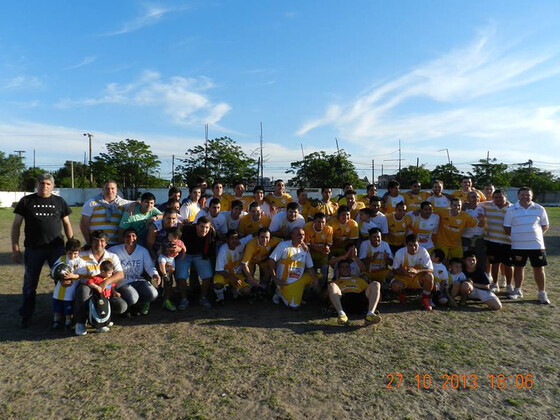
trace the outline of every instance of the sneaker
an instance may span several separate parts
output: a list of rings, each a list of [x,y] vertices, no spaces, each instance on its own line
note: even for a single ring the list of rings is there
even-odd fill
[[[223,298],[217,297],[215,301],[216,305],[223,306],[225,305],[225,299],[222,297]]]
[[[110,328],[106,326],[102,326],[104,327],[97,328],[96,331],[99,333],[104,333],[110,331]]]
[[[173,312],[177,310],[177,307],[168,299],[163,302],[162,308],[167,310]]]
[[[515,288],[512,293],[508,295],[508,298],[513,300],[517,300],[518,299],[523,298],[523,294],[520,288]]]
[[[497,293],[500,291],[500,288],[498,284],[494,282],[490,284],[490,288],[488,289],[492,292]]]
[[[427,311],[432,311],[433,309],[433,307],[431,305],[431,300],[428,296],[424,295],[425,296],[422,296],[421,300],[423,308]]]
[[[81,323],[76,323],[75,328],[75,335],[82,336],[87,334],[87,330],[86,329],[85,324]]]
[[[189,302],[187,298],[182,298],[177,308],[178,308],[178,310],[182,311],[186,310],[189,304]]]
[[[448,302],[448,306],[451,307],[457,307],[457,303],[455,299],[451,298],[450,298]]]
[[[110,321],[107,326],[109,327],[113,327],[114,326],[114,322]]]
[[[541,304],[550,304],[550,300],[549,300],[546,292],[545,291],[541,291],[538,293],[538,297]]]
[[[514,290],[514,287],[510,284],[506,286],[506,292],[508,295],[513,294]]]
[[[347,325],[349,321],[348,318],[349,317],[345,314],[341,314],[339,315],[337,320],[338,324],[343,325]]]
[[[139,312],[140,312],[141,315],[147,315],[149,312],[150,306],[150,302],[147,302],[143,304]]]
[[[378,311],[375,311],[375,313],[368,313],[366,316],[365,320],[366,324],[376,324],[380,323],[382,319]]]
[[[172,286],[172,281],[169,275],[166,274],[162,276],[162,280],[164,285],[168,286]]]
[[[280,305],[281,298],[279,292],[277,291],[272,298],[273,303],[278,305],[279,303]]]
[[[506,277],[504,275],[500,275],[500,279],[498,283],[500,288],[502,288],[506,287],[507,282],[506,281]]]
[[[407,300],[406,295],[404,291],[401,291],[399,295],[399,300],[401,304],[406,304],[407,302]]]
[[[209,298],[203,297],[202,296],[199,300],[199,304],[205,308],[205,309],[209,309],[213,307],[212,306],[208,299]]]

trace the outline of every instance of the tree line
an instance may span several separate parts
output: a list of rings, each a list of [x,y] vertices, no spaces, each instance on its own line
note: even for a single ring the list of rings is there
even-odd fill
[[[230,187],[240,180],[247,184],[256,184],[262,182],[259,178],[260,162],[245,153],[235,141],[228,137],[213,138],[187,150],[183,158],[179,158],[174,179],[162,179],[158,172],[161,162],[158,157],[144,141],[131,139],[106,143],[106,151],[94,157],[91,166],[81,162],[66,161],[64,166],[52,172],[59,187],[67,188],[72,187],[72,177],[75,188],[100,187],[105,180],[112,179],[118,182],[127,197],[136,197],[139,188],[156,188],[167,187],[171,184],[179,186],[195,185],[197,179],[204,178],[209,182],[217,180]],[[428,188],[435,179],[443,180],[445,188],[458,189],[462,177],[469,175],[478,187],[490,184],[500,187],[530,185],[536,193],[560,190],[560,178],[548,171],[535,167],[531,160],[515,165],[508,165],[493,159],[482,159],[472,165],[470,171],[462,172],[451,164],[439,165],[430,171],[424,165],[403,167],[400,172],[390,176],[400,182],[403,188],[407,188],[416,179]],[[348,152],[341,150],[331,155],[324,151],[310,153],[301,160],[293,162],[285,173],[292,177],[288,180],[288,186],[319,187],[341,187],[346,182],[350,182],[356,188],[364,188],[371,180],[360,178]],[[26,168],[21,156],[0,152],[0,190],[11,191],[20,190],[33,191],[35,176],[46,171],[40,168]],[[93,182],[90,186],[90,170],[93,175]]]

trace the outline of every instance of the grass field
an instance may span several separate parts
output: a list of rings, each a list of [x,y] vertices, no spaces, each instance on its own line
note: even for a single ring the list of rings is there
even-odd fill
[[[504,418],[559,419],[560,381],[560,315],[556,304],[560,302],[560,208],[550,208],[551,228],[546,236],[549,260],[547,270],[548,290],[553,306],[537,305],[536,289],[530,270],[524,285],[524,301],[503,301],[504,309],[494,313],[473,302],[456,310],[424,313],[412,302],[405,311],[398,304],[382,303],[379,308],[384,320],[378,327],[364,326],[362,318],[352,318],[350,327],[338,327],[335,318],[325,318],[321,306],[311,305],[295,313],[270,303],[245,304],[231,301],[224,307],[207,310],[197,306],[172,314],[155,307],[147,317],[119,319],[109,333],[80,336],[50,331],[52,283],[45,268],[40,284],[37,309],[32,328],[21,330],[16,327],[24,267],[11,263],[9,234],[13,215],[10,209],[0,209],[0,264],[2,272],[0,303],[0,419],[49,418],[127,419],[146,418],[211,419],[489,419]],[[73,225],[77,230],[79,209],[74,209]]]

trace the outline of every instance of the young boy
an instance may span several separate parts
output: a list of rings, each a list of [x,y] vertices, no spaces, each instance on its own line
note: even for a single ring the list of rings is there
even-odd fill
[[[181,254],[183,259],[185,258],[186,252],[186,248],[183,242],[179,239],[181,236],[181,230],[177,227],[172,227],[167,229],[167,236],[158,251],[158,265],[163,279],[165,283],[169,283],[175,270],[175,257]],[[181,251],[176,253],[175,247],[180,247]]]
[[[106,279],[112,276],[114,268],[112,261],[106,260],[100,263],[100,271],[99,275],[93,277],[88,280],[84,283],[94,291],[98,293],[109,299],[113,296],[116,297],[120,297],[120,293],[116,291],[116,288],[109,284],[104,290],[98,285]],[[96,332],[105,332],[109,331],[109,326],[103,326],[105,327],[98,328]]]
[[[431,252],[430,257],[432,261],[434,270],[434,279],[435,297],[438,304],[443,305],[456,306],[455,300],[450,298],[448,293],[449,281],[449,275],[447,269],[443,263],[445,256],[444,252],[441,249],[437,248]]]
[[[359,210],[358,216],[359,220],[358,222],[360,237],[360,242],[369,240],[369,230],[377,226],[371,219],[373,215],[373,211],[368,208],[364,208]]]
[[[450,300],[455,300],[455,298],[459,293],[461,286],[461,284],[467,280],[465,275],[463,272],[463,268],[461,259],[457,257],[454,257],[449,260],[448,265],[448,270],[451,283],[451,293]],[[460,303],[461,304],[466,304],[466,297],[462,297]]]
[[[467,296],[469,299],[480,300],[492,310],[498,310],[502,308],[502,305],[499,299],[490,289],[490,280],[488,275],[485,270],[485,267],[477,267],[477,262],[476,255],[471,251],[466,251],[463,257],[464,273],[467,279],[461,286],[460,292],[463,296]]]
[[[66,330],[70,329],[72,324],[73,307],[74,296],[78,281],[75,281],[86,274],[86,264],[84,260],[79,257],[79,253],[81,245],[79,240],[73,238],[68,240],[65,246],[65,250],[66,254],[60,257],[55,264],[64,263],[70,267],[70,272],[66,274],[64,280],[57,281],[53,294],[53,304],[54,320],[52,328],[57,330],[62,324],[63,316],[66,317],[64,326]]]

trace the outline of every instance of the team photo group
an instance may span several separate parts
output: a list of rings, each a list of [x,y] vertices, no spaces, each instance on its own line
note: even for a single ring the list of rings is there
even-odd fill
[[[36,302],[36,292],[44,262],[49,263],[53,282],[53,329],[64,329],[82,337],[89,331],[106,332],[122,317],[147,315],[156,304],[166,311],[186,311],[192,303],[211,311],[236,299],[246,302],[247,307],[257,301],[268,301],[294,309],[308,303],[336,316],[339,324],[348,325],[348,314],[364,319],[365,324],[380,324],[385,302],[400,302],[406,309],[431,311],[438,307],[450,309],[476,301],[491,310],[502,309],[501,299],[522,299],[525,268],[528,260],[538,289],[537,302],[550,305],[545,286],[546,250],[543,236],[549,225],[546,209],[534,202],[531,187],[518,188],[516,203],[509,202],[505,192],[488,185],[475,187],[469,177],[462,178],[461,189],[448,194],[438,179],[425,190],[418,181],[402,187],[397,181],[389,181],[386,194],[378,194],[376,185],[368,185],[366,194],[358,194],[350,184],[342,185],[342,193],[334,198],[330,187],[321,188],[321,198],[311,198],[303,187],[293,197],[286,192],[283,180],[276,180],[273,191],[267,193],[261,185],[247,192],[243,181],[230,186],[231,194],[219,180],[208,186],[204,178],[188,188],[187,198],[178,187],[170,187],[167,202],[157,204],[154,194],[145,191],[137,202],[119,197],[117,183],[108,179],[100,193],[83,204],[79,226],[72,226],[69,216],[72,210],[62,198],[52,193],[56,182],[50,173],[37,177],[36,193],[23,197],[15,207],[11,236],[13,261],[24,265],[23,296],[19,314],[22,329],[31,324]],[[79,228],[85,243],[74,236]],[[24,227],[23,247],[20,243],[22,223]]]

